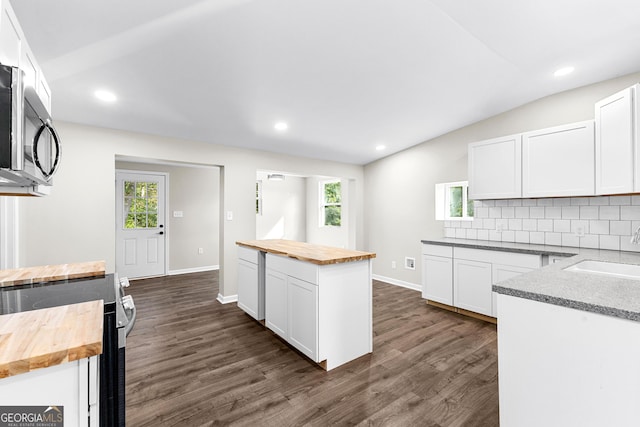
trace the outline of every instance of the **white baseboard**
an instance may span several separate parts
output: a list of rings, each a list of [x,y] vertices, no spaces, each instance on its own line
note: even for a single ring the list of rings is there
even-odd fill
[[[226,304],[230,303],[237,302],[238,298],[237,293],[236,295],[226,296],[226,297],[221,294],[218,294],[217,301],[221,303],[222,304]]]
[[[400,280],[373,274],[372,276],[374,280],[378,280],[394,285],[398,286],[417,291],[422,291],[422,287],[420,284],[416,284]]]
[[[215,270],[219,270],[219,265],[215,265],[211,266],[207,266],[190,268],[184,269],[174,270],[170,270],[168,273],[169,276],[176,275],[193,273],[211,271]]]

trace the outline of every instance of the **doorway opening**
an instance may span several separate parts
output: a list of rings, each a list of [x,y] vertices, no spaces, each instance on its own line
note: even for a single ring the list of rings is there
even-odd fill
[[[116,170],[134,171],[149,176],[157,174],[166,176],[166,198],[164,212],[164,222],[155,221],[155,200],[146,200],[135,193],[128,211],[121,214],[125,222],[128,214],[129,225],[145,225],[154,232],[159,245],[164,242],[163,271],[153,275],[171,275],[216,270],[220,269],[221,261],[221,225],[220,220],[221,198],[221,167],[216,166],[121,156],[116,156],[115,166]],[[125,259],[117,241],[116,270],[120,275],[125,275],[119,270]],[[146,239],[142,244],[154,249],[154,243]],[[116,239],[120,228],[127,227],[116,223]],[[144,248],[137,253],[146,254]],[[133,275],[127,277],[148,277]],[[125,202],[127,196],[121,196]],[[143,217],[138,220],[138,213]]]

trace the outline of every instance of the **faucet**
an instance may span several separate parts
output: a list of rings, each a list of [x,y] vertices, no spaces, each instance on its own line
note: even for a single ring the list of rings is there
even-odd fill
[[[640,225],[635,231],[631,238],[630,243],[633,244],[640,244]]]

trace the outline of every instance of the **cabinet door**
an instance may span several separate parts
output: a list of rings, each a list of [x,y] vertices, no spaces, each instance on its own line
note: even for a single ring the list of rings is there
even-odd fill
[[[299,279],[289,276],[287,289],[288,295],[288,342],[314,361],[318,362],[318,301],[317,286]]]
[[[288,339],[287,334],[287,276],[280,272],[267,268],[265,282],[265,323],[268,328],[286,340]]]
[[[493,264],[492,269],[492,274],[493,284],[496,284],[502,281],[534,270],[533,268],[514,266],[505,265]],[[498,318],[497,299],[497,293],[492,291],[492,316]]]
[[[596,194],[613,194],[634,192],[634,148],[635,142],[634,121],[634,96],[637,92],[638,84],[602,100],[595,104],[596,188]]]
[[[239,258],[238,265],[238,278],[237,291],[238,299],[237,306],[256,319],[261,321],[259,314],[258,296],[259,280],[259,276],[258,265]]]
[[[520,198],[522,193],[521,182],[521,135],[514,135],[505,137],[469,144],[468,153],[469,199],[487,199]]]
[[[486,262],[472,261],[461,259],[454,259],[454,306],[489,316],[492,316],[492,271],[491,264]]]
[[[594,121],[586,121],[568,125],[564,125],[523,134],[522,151],[522,173],[523,197],[583,196],[595,194],[594,179]]]
[[[3,65],[20,66],[21,53],[21,45],[23,41],[22,31],[8,0],[0,2],[0,61]]]
[[[453,305],[453,262],[452,258],[427,255],[423,255],[422,259],[423,277],[423,281],[422,298],[449,305]]]

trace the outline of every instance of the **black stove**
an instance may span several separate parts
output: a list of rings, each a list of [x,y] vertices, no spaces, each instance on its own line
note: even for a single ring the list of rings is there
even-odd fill
[[[0,315],[27,311],[85,302],[102,299],[105,306],[105,312],[113,311],[116,300],[113,274],[88,278],[43,282],[5,287],[0,287]]]

